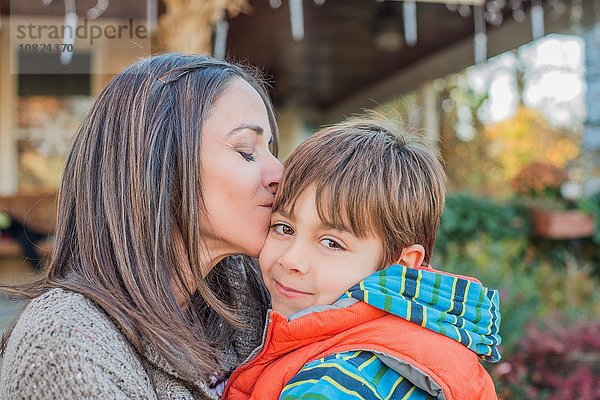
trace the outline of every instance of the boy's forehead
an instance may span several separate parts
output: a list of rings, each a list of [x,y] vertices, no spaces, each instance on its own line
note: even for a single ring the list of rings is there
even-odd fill
[[[277,209],[273,210],[273,214],[278,214],[291,221],[297,221],[308,216],[303,214],[310,206],[319,220],[319,228],[326,230],[334,230],[361,238],[369,237],[380,238],[375,226],[371,222],[371,218],[366,218],[370,221],[364,220],[365,216],[360,217],[354,216],[354,219],[361,219],[364,221],[352,221],[353,216],[349,209],[348,205],[341,204],[333,205],[334,194],[326,190],[320,192],[320,196],[317,196],[317,191],[316,186],[311,185],[300,193],[300,194],[289,199],[286,204],[279,204]],[[353,225],[359,226],[359,232],[355,232]]]
[[[316,198],[316,192],[314,186],[312,185],[297,193],[295,193],[286,199],[288,200],[284,202],[278,202],[277,208],[273,210],[273,213],[277,213],[286,218],[292,220],[296,220],[298,217],[298,210],[299,206],[303,207],[306,211],[307,207],[314,207],[315,211],[317,209]]]

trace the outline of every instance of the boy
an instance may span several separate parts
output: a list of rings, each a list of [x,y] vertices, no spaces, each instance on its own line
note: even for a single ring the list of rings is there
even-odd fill
[[[445,198],[445,173],[435,154],[416,138],[405,134],[389,122],[373,120],[353,120],[324,129],[300,145],[288,160],[273,209],[271,229],[260,256],[261,270],[273,304],[261,347],[232,375],[224,394],[225,399],[455,399],[496,399],[493,382],[476,358],[498,361],[499,327],[498,293],[484,288],[477,280],[443,273],[428,267]]]

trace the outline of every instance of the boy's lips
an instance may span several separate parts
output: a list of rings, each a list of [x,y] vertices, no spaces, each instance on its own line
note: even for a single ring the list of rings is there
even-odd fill
[[[276,289],[279,293],[286,297],[293,298],[299,298],[312,295],[312,293],[305,292],[289,287],[282,285],[281,283],[276,280],[274,280]]]

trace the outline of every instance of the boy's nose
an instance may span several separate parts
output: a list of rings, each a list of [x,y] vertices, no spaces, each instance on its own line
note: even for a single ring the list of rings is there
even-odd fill
[[[307,273],[308,267],[306,256],[306,252],[302,251],[302,246],[298,244],[293,244],[281,255],[279,262],[288,272],[293,273]]]

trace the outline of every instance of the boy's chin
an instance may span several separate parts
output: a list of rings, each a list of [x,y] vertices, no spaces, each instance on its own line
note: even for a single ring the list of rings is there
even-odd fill
[[[288,318],[299,310],[300,309],[292,309],[292,308],[274,303],[272,306],[274,311],[285,316],[287,318]]]

